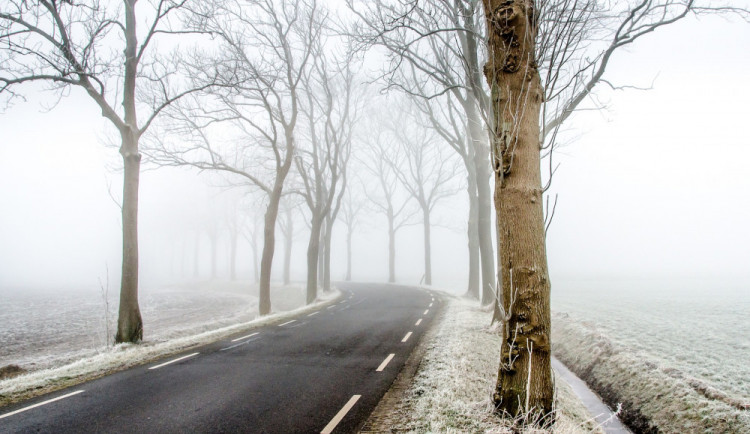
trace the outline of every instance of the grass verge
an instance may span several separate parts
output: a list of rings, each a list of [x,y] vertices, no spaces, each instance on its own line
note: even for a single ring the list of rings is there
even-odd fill
[[[443,295],[444,305],[432,329],[426,334],[389,391],[366,423],[363,432],[384,433],[515,433],[513,422],[494,415],[490,397],[495,384],[500,342],[496,330],[489,326],[492,313],[480,309],[474,301]],[[524,428],[522,432],[590,433],[599,431],[588,413],[568,385],[558,379],[556,387],[556,425],[550,430]]]

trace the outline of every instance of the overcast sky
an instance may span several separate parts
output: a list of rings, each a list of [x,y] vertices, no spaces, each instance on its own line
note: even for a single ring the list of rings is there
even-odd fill
[[[747,137],[750,65],[750,25],[716,18],[688,19],[647,37],[613,59],[609,72],[613,83],[654,87],[648,91],[598,91],[607,109],[576,114],[569,123],[570,142],[555,158],[561,163],[552,191],[559,194],[559,205],[548,238],[548,255],[553,281],[574,276],[748,276],[750,272],[750,170],[750,141]],[[115,196],[119,198],[120,174],[110,170],[119,163],[116,149],[103,146],[108,140],[107,125],[92,101],[76,90],[51,111],[43,110],[55,97],[27,87],[28,102],[17,102],[0,117],[0,287],[57,287],[96,286],[108,265],[113,282],[119,281],[120,213],[107,191],[110,182]],[[159,169],[142,175],[140,212],[143,279],[158,281],[180,273],[174,270],[190,266],[194,240],[186,235],[201,216],[226,206],[229,196],[208,185],[219,183],[191,172]],[[463,193],[441,210],[433,248],[435,280],[442,285],[463,284],[466,262],[463,213],[455,211],[466,204]],[[373,216],[355,238],[355,277],[381,281],[387,274],[384,223]],[[399,240],[398,275],[413,284],[422,275],[421,229],[409,228]],[[302,280],[306,237],[302,221],[295,249],[296,278]],[[343,276],[341,233],[333,243],[337,246],[335,278]],[[244,246],[239,252],[247,259],[250,249]],[[249,267],[243,267],[243,277],[249,277]],[[275,262],[280,265],[280,247]]]

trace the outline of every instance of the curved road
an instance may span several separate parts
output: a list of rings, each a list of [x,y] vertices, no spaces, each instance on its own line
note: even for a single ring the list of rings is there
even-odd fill
[[[370,284],[341,284],[343,297],[334,305],[301,315],[293,320],[257,328],[212,344],[18,404],[0,409],[0,432],[54,432],[58,433],[113,432],[155,433],[160,432],[345,433],[358,431],[391,384],[434,317],[441,301],[435,294],[415,288]]]

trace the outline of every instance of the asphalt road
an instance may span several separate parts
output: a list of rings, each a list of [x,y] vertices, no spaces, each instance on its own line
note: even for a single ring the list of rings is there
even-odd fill
[[[212,344],[11,406],[0,409],[0,432],[111,433],[119,432],[156,433],[162,432],[341,433],[357,432],[389,387],[440,307],[440,297],[427,291],[405,287],[369,284],[339,285],[345,295],[334,305],[301,315],[295,319],[251,330]]]

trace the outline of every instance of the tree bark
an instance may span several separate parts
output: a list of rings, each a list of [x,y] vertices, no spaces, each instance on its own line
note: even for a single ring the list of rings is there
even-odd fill
[[[429,207],[423,206],[423,229],[424,251],[425,280],[426,285],[432,285],[431,262],[431,243],[430,220],[430,212]]]
[[[311,229],[307,253],[307,273],[306,296],[306,303],[309,304],[313,303],[317,297],[318,273],[318,269],[320,249],[321,229],[322,223],[320,217],[314,215],[311,222]]]
[[[125,0],[125,31],[126,47],[124,51],[125,63],[125,73],[123,83],[123,93],[124,125],[120,130],[122,141],[120,151],[124,165],[122,213],[123,248],[120,297],[118,317],[118,328],[115,339],[116,343],[127,342],[139,342],[143,337],[143,325],[138,302],[138,210],[138,202],[140,167],[141,156],[138,147],[139,135],[137,124],[135,93],[138,64],[135,9],[135,0]]]
[[[122,209],[122,230],[123,240],[121,286],[118,319],[118,329],[115,339],[116,343],[129,342],[139,342],[143,337],[143,327],[138,300],[138,274],[139,270],[138,257],[138,241],[137,226],[139,181],[141,156],[137,150],[137,139],[127,137],[123,141],[121,152],[124,164],[124,179]]]
[[[489,39],[489,60],[484,70],[492,95],[494,126],[493,153],[496,157],[495,200],[498,224],[503,307],[504,313],[501,358],[494,400],[497,409],[515,415],[526,413],[535,421],[552,417],[553,389],[550,361],[550,287],[546,257],[540,164],[539,117],[543,94],[534,54],[537,20],[533,0],[483,0]]]

